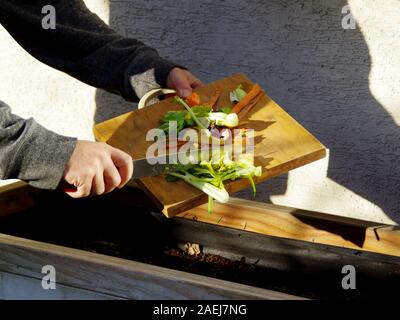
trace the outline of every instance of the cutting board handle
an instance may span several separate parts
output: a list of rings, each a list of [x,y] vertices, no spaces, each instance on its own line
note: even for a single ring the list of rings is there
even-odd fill
[[[140,100],[138,104],[138,109],[142,109],[143,108],[147,105],[147,102],[156,97],[163,95],[176,93],[177,92],[173,89],[162,88],[159,88],[151,90],[144,95]]]

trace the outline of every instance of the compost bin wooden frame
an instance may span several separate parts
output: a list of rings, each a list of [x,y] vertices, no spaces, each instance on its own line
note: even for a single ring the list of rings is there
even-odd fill
[[[282,293],[189,273],[89,252],[3,234],[0,234],[0,298],[51,299],[75,298],[94,299],[239,299],[300,299],[302,298]],[[34,194],[39,191],[20,182],[0,188],[0,216],[11,214],[35,205]],[[43,290],[41,284],[44,276],[41,272],[44,265],[51,265],[55,267],[56,273],[56,286],[59,290]],[[8,288],[5,283],[18,283],[13,289],[19,289],[26,292],[13,293],[4,291]]]
[[[24,284],[40,288],[43,276],[41,269],[43,265],[55,265],[57,272],[57,286],[63,290],[64,294],[56,298],[72,296],[105,299],[242,299],[292,299],[297,297],[272,291],[151,265],[36,241],[0,234],[0,279],[24,279]],[[314,243],[375,253],[383,254],[382,259],[387,256],[400,257],[400,228],[396,226],[382,225],[371,222],[300,210],[233,198],[227,205],[216,204],[212,215],[207,214],[206,205],[195,208],[172,219],[195,220],[210,224],[224,226],[274,237],[301,241],[306,246]],[[35,193],[39,191],[19,182],[0,188],[0,216],[11,214],[35,205]],[[51,298],[51,290],[43,297]]]

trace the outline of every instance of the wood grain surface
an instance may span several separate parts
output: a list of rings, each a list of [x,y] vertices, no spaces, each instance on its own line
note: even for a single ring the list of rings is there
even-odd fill
[[[230,245],[220,239],[222,232],[216,226],[227,226],[224,230],[236,237],[240,234],[244,252],[239,256],[257,256],[258,248],[268,248],[274,258],[269,260],[272,264],[292,259],[299,254],[317,270],[325,270],[324,264],[314,264],[318,251],[328,261],[338,264],[350,261],[366,272],[374,270],[373,274],[388,277],[396,275],[383,272],[381,267],[386,266],[390,270],[395,270],[400,256],[400,228],[395,226],[381,225],[371,222],[255,202],[232,198],[228,204],[216,204],[212,215],[208,214],[205,205],[194,208],[171,219],[164,219],[169,224],[184,225],[190,223],[192,228],[197,225],[204,230],[196,239],[200,243],[212,248],[211,242],[220,243],[226,247]],[[277,292],[250,287],[136,262],[63,247],[56,245],[0,234],[0,278],[12,274],[25,278],[21,280],[24,286],[39,286],[43,275],[40,271],[42,266],[48,264],[55,265],[57,272],[57,285],[65,289],[68,296],[74,295],[68,288],[78,288],[98,295],[106,295],[111,298],[144,299],[201,299],[205,298],[226,299],[266,299],[297,298],[292,296],[285,296]],[[40,202],[35,203],[35,199],[25,203],[20,200],[32,188],[22,184],[17,184],[12,187],[0,188],[0,203],[12,197],[19,205],[19,211],[35,206],[40,206]],[[138,204],[138,198],[147,199],[140,189],[124,190],[116,191],[109,195],[117,202],[125,201],[133,206]],[[181,236],[186,240],[188,235],[194,236],[194,232],[180,227]],[[255,234],[262,234],[269,244],[260,245]],[[7,296],[6,287],[3,287],[0,296]],[[290,264],[283,264],[289,268],[297,267]],[[376,264],[376,269],[370,267],[370,263]],[[341,248],[349,248],[354,250],[345,251]],[[57,296],[64,295],[63,291],[59,292]],[[289,249],[283,253],[283,248]]]
[[[17,182],[13,183],[0,187],[0,217],[15,213],[21,210],[24,210],[32,207],[36,205],[33,195],[41,191],[32,187],[21,181]]]
[[[207,213],[207,205],[201,205],[176,215],[176,219],[194,220],[205,223],[223,226],[239,230],[244,230],[269,236],[322,244],[366,251],[400,257],[400,227],[346,217],[327,214],[247,200],[232,197],[227,204],[215,204],[211,215]],[[40,206],[38,195],[44,191],[37,190],[23,183],[15,183],[5,187],[0,187],[0,215],[14,214],[36,206]],[[108,196],[114,201],[138,208],[148,208],[153,210],[157,209],[143,191],[137,188],[128,187],[114,192]]]
[[[211,216],[207,210],[207,205],[202,205],[176,216],[185,219],[191,219],[216,225],[254,232],[270,236],[303,241],[372,252],[400,257],[400,227],[343,217],[280,206],[235,198],[231,198],[228,204],[215,204]]]
[[[41,282],[44,275],[41,272],[43,265],[52,265],[56,270],[56,277],[57,285],[73,287],[113,296],[114,298],[125,299],[300,299],[294,296],[269,290],[263,289],[165,268],[84,251],[6,235],[0,233],[0,273],[17,274],[37,281],[37,286],[41,288]]]
[[[255,179],[256,183],[260,182],[306,164],[323,158],[326,153],[325,147],[310,133],[297,122],[269,97],[265,94],[243,120],[247,128],[254,129],[255,157],[255,165],[262,166],[262,176]],[[183,108],[172,101],[172,97],[150,106],[112,119],[95,126],[94,132],[97,139],[127,152],[134,158],[142,158],[146,156],[147,148],[155,142],[145,140],[148,130],[159,127],[159,121],[167,110],[179,110]],[[171,183],[166,181],[164,176],[142,178],[137,182],[148,193],[163,213],[170,217],[206,202],[207,198],[205,194],[182,181]],[[241,83],[247,93],[254,84],[242,74],[237,74],[230,77],[214,82],[199,89],[198,92],[202,101],[207,101],[218,85],[224,87],[223,92],[218,102],[218,106],[230,106],[229,93]],[[248,187],[249,183],[247,179],[242,179],[226,183],[226,188],[230,193],[242,190]]]

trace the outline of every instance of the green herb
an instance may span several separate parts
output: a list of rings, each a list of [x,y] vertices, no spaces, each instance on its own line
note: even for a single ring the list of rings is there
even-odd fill
[[[185,128],[185,111],[168,111],[163,117],[160,121],[160,125],[161,124],[159,128],[164,131],[166,135],[170,135],[169,129],[170,131],[170,122],[176,121],[177,125],[177,132],[178,132]]]
[[[202,191],[213,198],[222,203],[226,203],[229,199],[229,195],[225,189],[226,188],[221,188],[217,187],[210,183],[201,180],[192,175],[188,172],[184,172],[183,174],[175,172],[172,172],[168,175],[174,176],[181,179]]]
[[[196,116],[197,117],[208,117],[212,110],[213,109],[207,106],[195,106],[191,108],[191,110]]]
[[[185,110],[183,111],[168,111],[163,117],[160,121],[160,129],[164,131],[166,135],[170,134],[169,130],[170,130],[169,126],[171,121],[176,121],[177,125],[177,133],[187,127],[193,127],[196,123],[192,114]],[[203,126],[207,128],[210,124],[209,115],[212,109],[206,106],[196,106],[191,108],[191,110],[195,116]]]

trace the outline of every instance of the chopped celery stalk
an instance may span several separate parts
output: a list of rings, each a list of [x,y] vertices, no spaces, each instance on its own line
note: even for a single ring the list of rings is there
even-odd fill
[[[218,126],[222,126],[231,127],[229,128],[235,127],[239,125],[239,119],[237,114],[236,113],[232,113],[228,114],[221,112],[214,112],[210,114],[210,120],[216,122],[214,123]]]
[[[225,203],[228,202],[229,198],[229,194],[228,193],[225,189],[221,189],[207,182],[197,181],[196,177],[187,172],[186,171],[184,175],[174,172],[172,172],[167,174],[174,176],[181,178],[181,179],[202,191],[213,198],[214,199],[221,203]]]
[[[211,132],[208,129],[208,127],[204,126],[205,125],[201,122],[193,111],[191,107],[181,98],[178,96],[175,97],[175,101],[183,106],[184,106],[190,115],[192,120],[196,123],[199,128],[204,130],[206,134],[207,138],[211,136]]]
[[[210,196],[208,196],[208,213],[210,214],[212,213],[213,203],[213,198]]]
[[[200,117],[202,118],[198,118],[199,122],[205,127],[203,128],[208,128],[210,126],[211,122],[209,118],[207,117]]]
[[[224,152],[213,151],[210,155],[200,151],[200,156],[201,160],[199,164],[179,167],[179,171],[171,172],[167,172],[169,181],[172,178],[178,178],[197,188],[205,193],[209,196],[208,203],[208,210],[211,214],[213,202],[212,198],[222,203],[226,203],[229,199],[229,195],[224,186],[224,181],[229,180],[234,180],[242,178],[247,178],[251,185],[255,196],[256,186],[254,182],[253,177],[261,176],[262,168],[254,166],[254,158],[252,154],[243,154],[239,156],[234,160],[230,159]]]
[[[185,107],[189,113],[191,117],[198,126],[202,129],[206,129],[206,128],[199,120],[189,105],[181,98],[177,96],[175,97],[175,101]]]
[[[222,120],[226,119],[227,115],[226,113],[220,112],[212,112],[209,117],[212,121]]]
[[[249,175],[248,178],[252,187],[253,191],[253,197],[257,196],[256,195],[256,187],[253,179],[251,175]]]
[[[235,127],[239,125],[239,119],[237,114],[235,113],[231,113],[227,115],[225,122],[225,126],[230,127]]]

